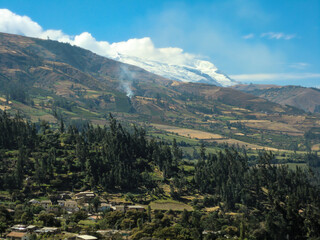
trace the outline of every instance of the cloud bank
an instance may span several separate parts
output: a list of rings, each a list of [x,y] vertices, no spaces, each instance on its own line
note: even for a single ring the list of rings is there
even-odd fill
[[[239,81],[250,82],[254,82],[271,81],[286,80],[290,80],[309,79],[320,78],[320,74],[318,73],[280,73],[272,74],[266,73],[263,73],[259,74],[247,74],[231,75],[230,77],[234,79]]]
[[[7,9],[0,9],[0,32],[3,32],[45,39],[49,38],[52,40],[56,40],[62,42],[66,42],[89,50],[100,55],[117,59],[118,54],[137,57],[148,60],[157,61],[174,65],[189,65],[195,60],[196,56],[192,54],[186,53],[180,48],[169,47],[167,48],[156,48],[149,37],[138,39],[134,38],[122,42],[110,43],[106,41],[97,41],[88,31],[75,36],[71,36],[64,33],[60,30],[44,30],[39,24],[35,22],[27,16],[21,16],[14,13]]]

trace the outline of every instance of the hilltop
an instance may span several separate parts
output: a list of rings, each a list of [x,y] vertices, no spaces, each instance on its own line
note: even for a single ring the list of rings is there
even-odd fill
[[[295,107],[311,113],[320,112],[320,90],[316,88],[309,88],[298,86],[287,86],[267,85],[251,84],[249,85],[240,85],[234,86],[234,89],[240,90],[268,100],[273,102],[278,103],[284,106],[287,105]]]

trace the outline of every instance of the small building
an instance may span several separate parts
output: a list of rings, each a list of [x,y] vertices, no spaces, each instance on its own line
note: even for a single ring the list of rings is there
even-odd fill
[[[114,205],[116,206],[111,206],[111,209],[115,210],[113,211],[118,211],[125,212],[126,210],[126,206],[124,205]]]
[[[108,210],[112,209],[111,208],[111,204],[105,203],[101,203],[99,207],[98,206],[98,211],[101,212]]]
[[[34,232],[38,227],[34,225],[30,225],[26,227],[26,230],[29,232]]]
[[[37,230],[34,232],[41,234],[49,233],[54,234],[60,232],[60,229],[55,227],[44,227],[42,228]]]
[[[96,232],[104,237],[104,239],[129,239],[129,237],[131,233],[131,231],[121,230],[108,229],[106,230],[100,230],[96,231]]]
[[[91,208],[89,203],[83,203],[85,204],[81,204],[81,209],[87,211],[91,210],[89,209],[92,208],[92,205]]]
[[[78,234],[67,232],[62,232],[62,237],[63,235],[62,239],[65,240],[76,240],[76,237]]]
[[[57,200],[57,202],[58,206],[63,207],[65,206],[65,202],[67,201],[63,200]]]
[[[92,199],[96,196],[93,192],[89,191],[84,191],[86,192],[82,192],[75,194],[75,199],[78,200],[83,200],[87,201]]]
[[[66,200],[71,199],[71,197],[69,193],[64,192],[59,194],[59,198],[62,200]]]
[[[130,206],[128,205],[133,205],[132,202],[124,201],[113,201],[111,202],[110,202],[112,206],[121,205]]]
[[[77,202],[72,200],[67,200],[66,202],[65,200],[64,207],[67,211],[73,212],[78,211],[79,211],[79,208]]]
[[[76,238],[76,240],[97,240],[98,238],[94,236],[88,235],[78,235]]]
[[[15,225],[11,227],[12,231],[17,232],[26,232],[27,231],[26,227],[28,227],[26,225],[18,224],[16,225]]]
[[[15,210],[7,208],[7,210],[9,213],[10,214],[14,214],[15,212]]]
[[[52,204],[51,200],[44,200],[40,202],[41,206],[46,210],[50,210],[52,206]]]
[[[40,204],[40,201],[39,201],[35,199],[31,199],[29,202],[29,204]]]
[[[144,212],[145,210],[146,209],[142,206],[138,205],[132,205],[127,207],[129,211],[130,210],[134,210]]]
[[[89,220],[96,221],[103,218],[101,217],[103,216],[97,215],[92,215],[87,218]]]
[[[13,232],[15,231],[11,232],[6,236],[8,238],[6,239],[13,240],[29,240],[29,234],[25,232]]]

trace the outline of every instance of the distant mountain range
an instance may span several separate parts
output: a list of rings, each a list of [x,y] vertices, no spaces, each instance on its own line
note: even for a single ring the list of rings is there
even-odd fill
[[[232,88],[243,91],[254,95],[260,97],[264,98],[270,101],[278,103],[282,105],[289,105],[303,110],[307,112],[320,112],[320,90],[316,88],[309,88],[298,86],[287,86],[267,85],[252,84],[248,85],[237,85]]]

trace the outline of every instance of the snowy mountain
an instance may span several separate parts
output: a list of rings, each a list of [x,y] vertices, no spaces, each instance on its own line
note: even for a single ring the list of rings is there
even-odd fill
[[[186,65],[174,65],[160,62],[156,61],[143,59],[131,56],[126,56],[121,54],[117,54],[117,56],[112,58],[118,61],[140,67],[148,71],[153,73],[164,77],[169,79],[176,80],[184,82],[197,82],[210,84],[218,86],[231,86],[239,83],[231,79],[226,75],[220,72],[215,65],[208,61],[200,60],[193,60],[190,64]]]

